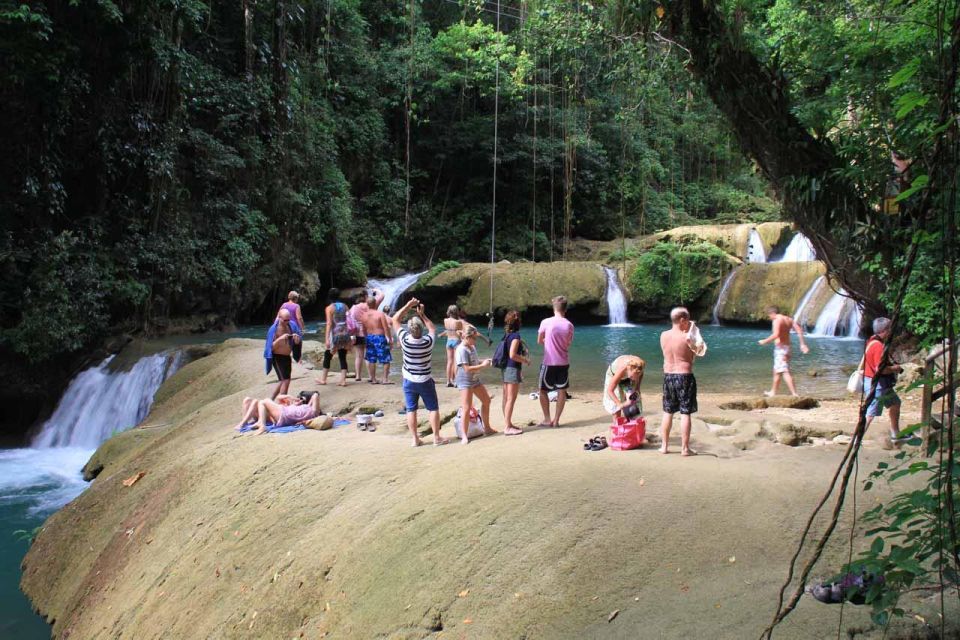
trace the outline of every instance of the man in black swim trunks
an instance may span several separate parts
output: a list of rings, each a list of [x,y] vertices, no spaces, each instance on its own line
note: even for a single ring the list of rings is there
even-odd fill
[[[694,339],[689,335],[694,323],[690,319],[689,311],[683,307],[677,307],[672,310],[670,315],[672,327],[661,334],[660,343],[664,359],[664,376],[662,405],[663,417],[661,428],[662,443],[659,451],[664,454],[668,453],[669,438],[674,413],[680,412],[681,440],[681,455],[686,456],[697,455],[689,446],[691,427],[691,414],[698,410],[696,381],[692,371],[696,355]]]
[[[278,395],[288,393],[292,371],[292,352],[294,342],[299,342],[299,336],[293,332],[290,323],[291,315],[288,309],[281,309],[278,315],[277,327],[272,344],[272,357],[273,367],[278,377],[279,382],[270,399],[275,399]]]

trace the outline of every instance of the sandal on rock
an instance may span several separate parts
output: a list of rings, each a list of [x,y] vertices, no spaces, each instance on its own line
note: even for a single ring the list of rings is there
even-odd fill
[[[608,444],[606,438],[602,436],[597,436],[599,437],[594,438],[594,442],[591,446],[590,451],[599,451],[607,448]]]

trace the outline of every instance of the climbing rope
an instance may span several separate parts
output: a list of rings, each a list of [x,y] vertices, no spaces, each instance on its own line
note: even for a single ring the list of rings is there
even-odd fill
[[[500,73],[500,53],[498,48],[496,53],[495,66],[495,97],[494,128],[493,173],[491,219],[490,262],[490,277],[488,323],[488,339],[492,333],[494,325],[494,281],[495,259],[496,215],[496,198],[498,155],[498,127],[499,105]],[[500,35],[500,21],[501,11],[500,0],[496,2],[496,35]]]

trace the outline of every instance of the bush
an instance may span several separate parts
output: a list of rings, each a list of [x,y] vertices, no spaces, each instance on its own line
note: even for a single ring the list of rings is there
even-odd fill
[[[636,266],[629,278],[629,284],[634,300],[640,304],[655,308],[668,308],[677,304],[687,304],[695,302],[708,292],[712,293],[716,283],[728,258],[722,250],[709,243],[698,243],[693,245],[683,246],[671,242],[658,244],[638,257]]]
[[[460,266],[460,262],[453,260],[448,260],[436,264],[426,273],[419,278],[413,289],[420,289],[427,285],[430,281],[444,271],[455,268]]]

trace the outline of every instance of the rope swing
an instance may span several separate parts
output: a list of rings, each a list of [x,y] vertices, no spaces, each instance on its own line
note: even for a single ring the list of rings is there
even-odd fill
[[[500,67],[499,61],[500,55],[499,49],[495,50],[495,83],[493,169],[492,199],[491,208],[490,270],[489,306],[488,317],[488,338],[491,337],[494,326],[494,281],[495,259],[496,215],[496,198],[498,155],[498,125],[499,109]],[[501,9],[500,0],[496,2],[496,23],[495,34],[500,35],[500,25]]]

